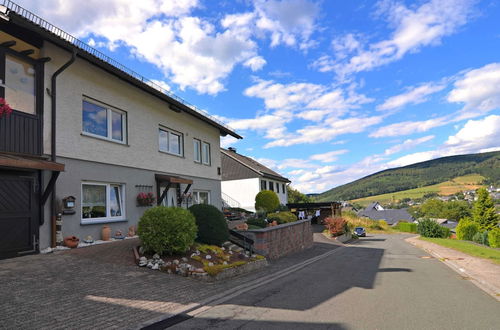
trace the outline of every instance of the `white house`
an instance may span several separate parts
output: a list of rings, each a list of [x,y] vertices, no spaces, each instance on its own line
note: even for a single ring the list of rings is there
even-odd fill
[[[290,183],[290,180],[282,176],[278,173],[259,163],[253,159],[237,153],[236,149],[232,148],[226,149],[221,148],[222,182],[221,186],[222,192],[222,199],[225,204],[231,207],[239,207],[254,212],[255,210],[255,196],[262,190],[270,190],[275,192],[278,196],[281,204],[286,205],[288,199],[286,186]]]
[[[0,117],[0,233],[0,258],[33,253],[60,242],[62,237],[74,235],[82,239],[89,235],[99,240],[102,225],[109,225],[113,233],[118,230],[127,233],[128,227],[136,225],[147,206],[139,205],[137,198],[140,193],[152,193],[156,204],[187,207],[195,203],[208,203],[221,207],[221,179],[220,136],[231,135],[237,138],[242,138],[222,123],[179,98],[155,85],[143,77],[47,22],[11,2],[6,2],[5,13],[0,20],[0,73],[0,94],[14,110],[11,114]],[[56,225],[61,227],[56,234]]]

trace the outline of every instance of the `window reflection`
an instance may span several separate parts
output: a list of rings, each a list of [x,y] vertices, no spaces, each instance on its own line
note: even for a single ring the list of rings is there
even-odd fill
[[[5,57],[5,98],[13,109],[19,111],[31,114],[36,114],[35,101],[35,69],[31,64],[27,63],[20,59],[7,54]]]

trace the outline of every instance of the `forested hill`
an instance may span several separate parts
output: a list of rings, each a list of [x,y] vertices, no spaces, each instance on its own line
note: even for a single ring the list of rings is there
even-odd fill
[[[385,170],[365,177],[352,182],[332,189],[318,195],[313,199],[320,201],[351,200],[359,198],[411,189],[435,184],[447,181],[459,176],[476,173],[486,177],[485,184],[491,184],[500,185],[500,151],[492,152],[444,157],[397,168]]]

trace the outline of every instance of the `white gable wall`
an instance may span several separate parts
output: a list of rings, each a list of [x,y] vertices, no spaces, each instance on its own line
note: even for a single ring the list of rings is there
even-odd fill
[[[221,182],[221,189],[222,193],[230,197],[234,200],[240,203],[240,207],[249,211],[255,212],[255,197],[260,190],[260,178],[251,178],[247,179],[224,181]]]

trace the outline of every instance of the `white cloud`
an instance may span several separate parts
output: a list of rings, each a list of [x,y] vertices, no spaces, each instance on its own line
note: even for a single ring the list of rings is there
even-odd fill
[[[435,150],[422,152],[406,155],[388,163],[391,166],[403,166],[414,163],[428,160],[440,157],[463,154],[484,152],[500,150],[500,120],[500,116],[496,115],[492,115],[478,120],[470,120],[454,135],[449,137],[445,143]]]
[[[435,138],[435,136],[433,135],[429,135],[416,139],[408,139],[406,140],[402,143],[391,147],[385,150],[384,154],[386,155],[390,155],[406,150],[408,150],[415,147],[416,146],[431,140]]]
[[[418,52],[422,47],[440,44],[443,38],[455,33],[460,27],[467,23],[472,11],[475,0],[431,0],[414,9],[406,7],[402,2],[388,1],[379,1],[377,13],[381,16],[388,18],[390,26],[394,27],[394,31],[389,39],[362,46],[356,36],[349,34],[342,38],[334,40],[333,46],[335,57],[324,56],[318,59],[313,65],[321,71],[334,71],[341,77],[354,73],[371,70],[375,68],[398,60],[407,54]]]
[[[428,96],[444,89],[447,85],[439,84],[427,83],[416,87],[410,88],[407,92],[388,98],[385,102],[377,106],[377,110],[392,110],[401,108],[409,104],[417,104],[422,103],[428,100]]]
[[[349,150],[345,149],[341,149],[343,150],[336,150],[324,153],[319,154],[315,154],[311,156],[310,157],[311,160],[316,160],[320,161],[324,163],[330,163],[335,161],[338,160],[338,156],[349,152]]]
[[[329,141],[340,135],[347,134],[358,133],[362,132],[367,128],[381,122],[383,117],[379,116],[373,116],[371,117],[352,117],[344,119],[330,118],[320,125],[312,125],[299,129],[294,132],[286,134],[285,137],[277,139],[266,144],[263,148],[268,148],[280,146],[289,146],[297,144],[309,144]]]
[[[453,103],[464,103],[462,110],[461,117],[465,119],[475,116],[500,108],[500,62],[489,64],[477,69],[471,70],[466,73],[454,83],[454,89],[449,94],[447,100]]]
[[[319,13],[319,6],[312,1],[304,0],[254,0],[257,19],[254,24],[260,30],[270,34],[271,42],[271,47],[277,46],[283,44],[289,46],[299,46],[300,49],[306,49],[316,44],[309,39],[315,29],[315,21]]]
[[[257,71],[263,68],[266,63],[266,61],[263,57],[259,56],[255,56],[245,61],[243,65],[248,67],[253,71]]]
[[[425,132],[433,128],[445,125],[453,121],[450,116],[444,116],[421,121],[408,121],[396,123],[379,128],[368,136],[378,138],[383,137],[387,137],[407,135],[420,132]]]

